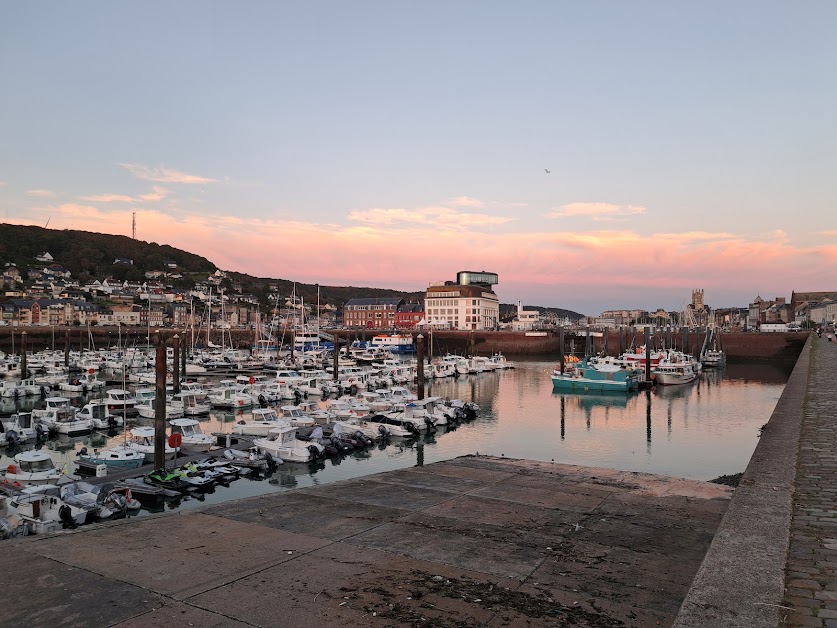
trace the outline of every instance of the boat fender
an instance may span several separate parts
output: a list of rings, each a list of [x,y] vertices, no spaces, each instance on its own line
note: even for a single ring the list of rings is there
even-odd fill
[[[84,456],[88,455],[88,450],[86,447],[82,447],[77,453],[78,456]]]
[[[267,452],[263,455],[265,455],[265,459],[268,464],[269,468],[275,468],[276,466],[276,462],[273,456],[273,455],[268,452]]]
[[[405,428],[408,432],[415,433],[419,430],[415,427],[415,424],[410,421],[408,421],[404,423]]]
[[[13,446],[19,444],[20,440],[18,433],[14,430],[9,430],[6,434],[6,438],[8,445]]]

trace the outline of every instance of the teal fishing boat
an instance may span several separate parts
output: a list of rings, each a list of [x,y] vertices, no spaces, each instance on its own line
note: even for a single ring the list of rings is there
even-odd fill
[[[553,390],[567,392],[628,392],[637,389],[641,378],[641,371],[634,369],[629,369],[610,364],[592,364],[585,358],[579,362],[573,367],[563,373],[558,368],[552,373]]]

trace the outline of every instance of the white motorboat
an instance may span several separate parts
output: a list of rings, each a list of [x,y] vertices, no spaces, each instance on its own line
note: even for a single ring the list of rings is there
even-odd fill
[[[39,425],[33,421],[32,412],[20,412],[10,416],[8,420],[2,422],[3,432],[0,436],[4,436],[6,444],[13,445],[36,439],[38,435]]]
[[[333,422],[336,430],[338,425],[345,432],[351,434],[359,430],[363,435],[371,439],[376,440],[390,434],[386,425],[379,422],[372,422],[360,417],[351,417],[346,419],[337,420]]]
[[[652,377],[657,384],[662,385],[670,385],[685,384],[694,381],[697,377],[697,373],[690,362],[672,363],[668,363],[660,362],[651,372]]]
[[[113,429],[123,425],[124,421],[122,417],[110,413],[107,408],[107,402],[101,398],[87,403],[76,414],[77,418],[89,419],[95,429]]]
[[[288,422],[292,427],[309,427],[315,425],[315,420],[310,416],[297,406],[281,406],[280,409],[282,413],[280,418],[281,418]]]
[[[17,482],[24,485],[31,484],[35,485],[53,483],[59,480],[63,474],[57,468],[49,455],[42,451],[34,450],[19,453],[14,456],[14,463],[9,465],[6,470],[5,479],[9,482]]]
[[[271,408],[257,408],[252,411],[253,417],[250,421],[242,421],[234,425],[232,432],[239,435],[267,436],[272,428],[284,426],[286,422],[280,420],[275,411]]]
[[[107,396],[106,398],[108,411],[114,412],[124,416],[125,413],[133,413],[136,400],[129,391],[122,389],[110,389],[106,391]]]
[[[182,414],[186,416],[197,416],[207,414],[212,410],[210,405],[201,401],[203,395],[199,396],[196,392],[180,390],[182,391],[172,396],[171,403],[172,406],[180,406],[182,409]]]
[[[155,430],[153,427],[134,427],[130,433],[130,439],[126,445],[132,449],[143,454],[146,462],[154,462],[154,452]],[[171,447],[166,440],[165,447],[165,459],[170,460],[175,458],[179,449]]]
[[[272,428],[266,438],[254,439],[253,444],[263,453],[269,453],[273,456],[288,462],[308,462],[324,456],[325,449],[321,444],[308,441],[304,441],[297,438],[297,429],[289,424],[284,426]]]
[[[381,433],[387,436],[402,437],[408,438],[419,435],[421,430],[415,421],[411,419],[406,419],[401,412],[389,412],[387,413],[374,414],[367,417],[366,422],[377,424],[385,429]]]
[[[254,400],[252,396],[231,387],[222,387],[209,392],[207,395],[207,400],[213,407],[237,409],[250,407],[254,405]]]
[[[180,434],[182,439],[182,445],[192,450],[203,451],[208,451],[210,447],[214,444],[214,440],[211,435],[205,434],[202,432],[199,421],[189,418],[174,419],[169,422],[172,434]]]
[[[156,418],[156,397],[146,397],[136,402],[134,407],[140,417],[151,419]],[[172,404],[166,403],[165,408],[165,416],[166,420],[182,417],[184,414],[182,405]]]
[[[117,469],[129,469],[141,466],[144,462],[144,453],[136,450],[127,444],[120,445],[102,450],[94,449],[92,453],[88,453],[87,449],[83,447],[79,454],[80,459],[93,464],[104,464],[109,467]]]
[[[91,514],[95,514],[98,508],[89,506],[81,506],[65,502],[60,495],[61,489],[53,484],[44,484],[25,488],[10,499],[8,505],[9,516],[18,516],[31,534],[40,534],[54,532],[66,527],[73,528],[86,522]]]
[[[75,408],[71,406],[70,399],[65,397],[51,397],[46,399],[46,408],[41,410],[33,410],[33,416],[51,432],[73,436],[83,435],[91,432],[93,427],[92,421],[84,417],[77,417]]]

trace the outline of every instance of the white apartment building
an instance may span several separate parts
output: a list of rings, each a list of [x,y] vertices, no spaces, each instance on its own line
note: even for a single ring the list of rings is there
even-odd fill
[[[458,330],[475,330],[496,329],[499,319],[499,298],[488,286],[476,284],[462,285],[449,282],[430,285],[425,294],[425,321],[427,325]]]

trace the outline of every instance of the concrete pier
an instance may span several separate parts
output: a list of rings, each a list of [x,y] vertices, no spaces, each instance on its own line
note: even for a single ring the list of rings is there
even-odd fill
[[[325,485],[231,502],[206,509],[79,528],[75,531],[5,542],[0,557],[0,572],[7,575],[1,625],[54,626],[109,625],[128,626],[312,626],[335,625],[519,626],[526,625],[654,626],[671,624],[729,503],[731,488],[701,482],[601,469],[483,457],[464,458]]]

